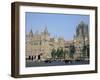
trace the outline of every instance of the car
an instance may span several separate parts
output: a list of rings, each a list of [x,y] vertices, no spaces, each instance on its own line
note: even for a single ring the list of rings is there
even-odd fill
[[[72,60],[64,60],[65,63],[72,63]]]
[[[45,63],[51,63],[51,60],[49,59],[44,60]]]

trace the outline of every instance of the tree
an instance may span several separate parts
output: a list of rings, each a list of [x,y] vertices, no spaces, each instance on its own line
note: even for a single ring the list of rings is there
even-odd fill
[[[64,58],[65,58],[65,56],[67,52],[65,49],[64,51],[62,47],[61,52],[61,57]]]
[[[63,58],[64,58],[64,52],[63,48],[59,49],[58,47],[56,54],[57,58],[60,58],[58,59]]]
[[[54,60],[56,56],[56,50],[54,49],[52,49],[51,55]]]
[[[56,52],[57,59],[59,57],[60,53],[60,49],[58,48]]]
[[[72,58],[74,57],[75,51],[75,46],[74,45],[70,45],[69,49],[70,53],[69,51],[69,57]]]
[[[63,56],[65,60],[66,54],[68,54],[68,51],[66,50],[63,51]]]
[[[62,49],[64,48],[59,49],[61,48],[56,49],[58,50],[52,49],[51,55],[53,59],[57,58],[61,59],[62,57],[64,59],[66,54],[69,53],[65,50]]]

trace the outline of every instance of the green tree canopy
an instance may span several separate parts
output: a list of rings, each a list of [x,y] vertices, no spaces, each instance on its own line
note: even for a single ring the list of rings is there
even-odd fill
[[[74,45],[70,45],[69,50],[70,50],[69,57],[72,58],[74,57],[75,51],[75,46]]]

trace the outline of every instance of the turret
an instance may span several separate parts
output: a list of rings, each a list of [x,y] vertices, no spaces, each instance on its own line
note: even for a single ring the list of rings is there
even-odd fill
[[[47,25],[44,30],[44,34],[49,34],[47,29]]]
[[[33,37],[33,33],[32,28],[29,33],[29,37]]]
[[[88,25],[86,24],[82,21],[78,24],[76,31],[76,37],[84,36],[84,37],[88,35]]]

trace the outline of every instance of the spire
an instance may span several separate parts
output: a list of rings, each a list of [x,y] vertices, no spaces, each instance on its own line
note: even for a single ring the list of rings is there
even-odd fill
[[[29,36],[32,37],[33,35],[33,33],[32,28],[29,33]]]
[[[44,34],[48,34],[48,32],[47,25],[44,30]]]
[[[47,27],[47,25],[44,30],[44,32],[48,33],[46,32],[48,32]]]
[[[31,34],[33,34],[32,28],[30,31]]]
[[[84,21],[81,21],[80,23],[81,25],[84,24]]]

